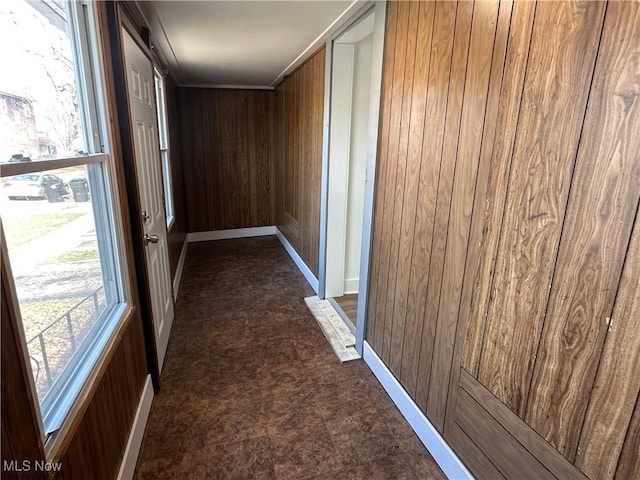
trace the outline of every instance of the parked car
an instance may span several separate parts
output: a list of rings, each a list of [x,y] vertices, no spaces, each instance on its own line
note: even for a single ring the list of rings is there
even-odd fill
[[[8,179],[4,184],[4,192],[10,200],[38,198],[45,198],[50,202],[56,202],[63,201],[63,196],[69,195],[69,187],[61,178],[55,175],[46,173],[37,173],[33,174],[23,174],[14,176]]]
[[[8,163],[16,163],[31,162],[31,158],[22,154],[13,154],[8,161]]]

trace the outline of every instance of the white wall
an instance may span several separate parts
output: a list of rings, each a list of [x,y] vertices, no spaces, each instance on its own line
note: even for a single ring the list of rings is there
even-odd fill
[[[370,34],[354,45],[353,85],[351,121],[351,143],[349,169],[345,264],[344,265],[344,293],[357,293],[360,267],[365,182],[368,133],[370,87],[372,60],[373,34]]]
[[[345,241],[347,233],[346,210],[348,195],[350,148],[351,116],[354,52],[354,46],[350,44],[344,44],[334,43],[332,63],[332,88],[331,99],[328,184],[327,211],[326,273],[325,290],[325,297],[338,297],[343,295],[345,255]]]

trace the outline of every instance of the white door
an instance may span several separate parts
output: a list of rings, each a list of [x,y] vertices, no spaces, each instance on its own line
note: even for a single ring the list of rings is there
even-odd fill
[[[146,262],[156,339],[159,369],[162,370],[174,314],[167,246],[166,217],[164,199],[154,88],[153,64],[129,34],[123,29],[126,71],[129,103],[140,201],[144,223],[144,230],[147,253]]]

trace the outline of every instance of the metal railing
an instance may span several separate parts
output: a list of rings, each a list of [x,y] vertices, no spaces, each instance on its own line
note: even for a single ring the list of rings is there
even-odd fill
[[[99,313],[100,307],[99,292],[105,290],[102,285],[93,292],[84,298],[55,320],[26,342],[28,347],[34,342],[38,341],[42,355],[42,361],[46,377],[47,385],[50,386],[54,383],[51,371],[51,367],[47,353],[44,335],[62,321],[66,321],[67,327],[68,339],[71,346],[71,355],[77,350],[76,337],[76,333],[73,328],[72,315],[77,309],[90,300],[92,301],[94,310],[94,316]],[[40,362],[30,353],[30,360],[35,363],[36,367],[34,373],[34,377],[37,383],[41,371]]]

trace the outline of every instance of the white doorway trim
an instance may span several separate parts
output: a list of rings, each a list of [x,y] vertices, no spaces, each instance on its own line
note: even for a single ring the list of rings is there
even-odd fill
[[[319,272],[318,292],[321,299],[326,298],[327,264],[327,238],[329,177],[331,85],[333,60],[332,55],[332,45],[334,40],[373,10],[375,12],[373,42],[371,88],[369,112],[368,141],[366,164],[366,173],[360,269],[358,292],[358,315],[356,325],[356,349],[362,356],[366,327],[366,309],[368,293],[368,281],[372,231],[376,169],[379,118],[386,18],[386,2],[367,2],[327,41],[326,48],[324,117],[321,198]]]

